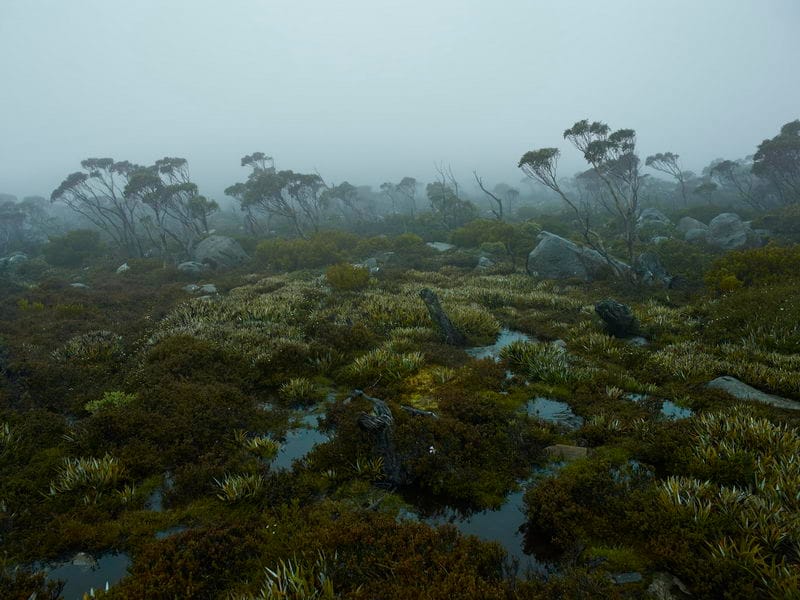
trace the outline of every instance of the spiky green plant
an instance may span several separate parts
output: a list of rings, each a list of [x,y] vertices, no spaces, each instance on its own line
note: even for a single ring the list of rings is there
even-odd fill
[[[768,597],[784,598],[787,589],[797,589],[798,577],[796,569],[800,536],[800,463],[797,458],[800,447],[800,437],[796,429],[756,417],[747,409],[737,408],[726,412],[702,414],[694,420],[694,443],[691,449],[697,459],[711,466],[721,461],[734,460],[746,455],[754,466],[752,477],[744,486],[723,485],[710,481],[702,481],[688,477],[670,477],[661,484],[660,497],[665,506],[682,508],[700,526],[716,515],[723,515],[735,524],[738,535],[726,537],[711,544],[711,556],[719,560],[728,560],[754,577]]]
[[[3,422],[2,426],[0,426],[0,457],[12,451],[19,440],[19,436],[15,429],[11,427],[8,422]]]
[[[418,371],[424,364],[424,357],[422,353],[418,352],[397,353],[388,348],[382,347],[370,351],[355,359],[344,371],[347,376],[360,381],[381,377],[386,380],[396,380],[401,379]]]
[[[518,340],[513,342],[501,350],[500,355],[501,359],[506,360],[513,371],[532,381],[540,381],[553,384],[566,383],[577,380],[577,374],[572,367],[567,353],[557,346],[541,342],[531,342]]]
[[[72,338],[63,346],[52,353],[53,358],[60,362],[75,361],[85,362],[118,358],[122,355],[122,337],[109,331],[102,330],[100,331],[92,331]]]
[[[245,449],[252,453],[257,455],[266,460],[273,460],[278,453],[281,447],[280,443],[265,435],[261,436],[256,436],[248,437],[244,443]]]
[[[384,462],[382,457],[374,457],[372,458],[357,458],[355,462],[352,466],[353,471],[358,478],[370,481],[381,481],[384,477],[384,469],[383,471]]]
[[[300,377],[291,379],[280,387],[280,395],[283,400],[288,403],[300,403],[314,400],[317,396],[316,387],[312,381],[304,377]]]
[[[94,503],[103,491],[113,488],[123,474],[123,468],[120,462],[113,456],[107,454],[100,458],[65,458],[56,478],[50,483],[50,492],[51,496],[80,490],[84,491],[90,503]]]
[[[262,476],[258,474],[229,474],[224,477],[222,481],[214,478],[214,483],[218,489],[217,496],[219,499],[231,504],[258,497],[261,493],[265,482]]]
[[[256,595],[234,596],[232,600],[333,600],[337,598],[332,581],[328,574],[329,568],[324,552],[320,552],[313,564],[296,558],[285,560],[281,559],[274,569],[265,567],[265,579]],[[334,561],[339,557],[335,554]]]

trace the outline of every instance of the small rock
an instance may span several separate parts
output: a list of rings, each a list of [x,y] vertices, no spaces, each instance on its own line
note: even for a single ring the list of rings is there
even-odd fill
[[[672,224],[670,219],[664,213],[657,209],[653,208],[646,208],[641,212],[636,225],[637,229],[650,225],[654,225],[671,226]]]
[[[641,573],[637,572],[627,572],[623,573],[613,574],[611,577],[615,584],[621,585],[625,584],[638,583],[643,580]]]
[[[125,262],[116,269],[116,273],[119,274],[126,272],[130,270],[130,267],[127,262]]]
[[[209,267],[207,265],[200,262],[194,261],[188,261],[178,264],[177,269],[181,272],[191,274],[199,274],[206,270]]]
[[[800,402],[765,393],[731,376],[722,376],[713,380],[706,385],[710,388],[722,390],[740,400],[751,400],[761,402],[779,408],[793,410],[800,410]]]
[[[200,288],[201,287],[195,284],[188,284],[183,288],[187,293],[194,294],[198,292]]]
[[[370,257],[358,266],[369,270],[370,275],[375,275],[381,270],[378,264],[378,260],[374,257]]]
[[[610,299],[606,299],[599,302],[595,305],[595,311],[605,323],[607,329],[610,334],[616,337],[625,338],[632,336],[638,333],[639,327],[638,321],[628,306]]]
[[[561,352],[566,352],[567,348],[567,345],[565,341],[561,339],[557,339],[550,343],[552,344],[550,345],[557,349]]]
[[[199,292],[206,294],[216,294],[219,292],[214,284],[205,284],[199,287]]]
[[[654,285],[669,288],[673,278],[667,272],[661,263],[659,257],[655,254],[651,252],[646,252],[639,255],[636,260],[635,269],[642,282],[648,285]]]
[[[544,451],[546,455],[557,460],[570,461],[586,458],[589,453],[589,448],[584,447],[560,444],[545,447]]]
[[[632,346],[637,347],[644,347],[650,344],[647,339],[641,336],[635,336],[626,340],[626,343]]]
[[[494,266],[495,263],[492,260],[485,256],[480,256],[478,260],[477,269],[488,269]]]
[[[79,552],[72,558],[72,564],[76,566],[88,568],[93,568],[98,564],[95,558],[89,554],[84,552]]]
[[[426,245],[440,252],[444,252],[452,249],[456,247],[455,245],[447,243],[441,242],[428,242]]]
[[[71,287],[78,289],[89,289],[89,286],[83,283],[77,282],[75,283],[71,283],[70,286]]]
[[[677,577],[665,572],[658,572],[653,574],[651,585],[647,589],[648,593],[657,600],[679,600],[690,597],[691,594],[686,586]]]

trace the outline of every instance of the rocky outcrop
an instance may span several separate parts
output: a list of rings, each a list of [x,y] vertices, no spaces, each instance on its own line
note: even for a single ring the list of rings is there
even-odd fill
[[[200,242],[195,248],[192,256],[194,261],[207,265],[215,269],[228,269],[236,267],[248,260],[248,256],[237,241],[229,237],[216,235],[212,235]]]
[[[456,247],[455,245],[443,242],[429,242],[425,245],[439,252],[443,252],[454,249]]]
[[[527,271],[530,275],[545,279],[561,279],[576,278],[585,281],[591,281],[615,275],[621,275],[630,271],[630,266],[611,257],[608,260],[595,250],[584,247],[552,233],[542,231],[538,237],[538,244],[529,255],[527,261]]]
[[[657,209],[653,208],[646,208],[641,213],[637,221],[636,226],[637,230],[645,229],[645,228],[656,231],[665,231],[671,228],[672,224],[671,220],[664,213]]]
[[[744,222],[736,213],[722,213],[710,221],[706,238],[708,244],[724,250],[731,250],[749,247],[754,247],[760,245],[760,240],[758,236],[751,228],[749,223]]]
[[[708,226],[702,222],[698,220],[691,217],[686,216],[681,218],[678,222],[676,227],[676,231],[685,236],[688,231],[695,229],[704,230],[708,230]]]
[[[544,449],[544,453],[549,457],[556,460],[567,461],[571,461],[586,458],[589,454],[589,448],[583,447],[560,444],[556,444],[545,448]]]
[[[620,338],[624,338],[636,335],[639,331],[639,324],[637,319],[628,306],[611,299],[606,299],[599,302],[595,305],[595,310],[604,322],[609,333],[614,336]]]
[[[793,410],[800,410],[800,402],[765,393],[731,376],[721,376],[708,383],[707,387],[724,391],[736,398],[742,400],[751,400],[761,402],[779,408]]]
[[[707,238],[708,232],[708,227],[703,229],[691,229],[687,231],[684,235],[684,240],[688,242],[705,242]]]
[[[666,270],[661,263],[657,255],[651,252],[647,252],[639,255],[636,261],[635,269],[640,281],[648,285],[660,286],[667,288],[671,287],[673,278]]]
[[[183,273],[197,275],[208,269],[208,265],[201,262],[193,261],[189,261],[181,263],[177,266],[178,271]]]

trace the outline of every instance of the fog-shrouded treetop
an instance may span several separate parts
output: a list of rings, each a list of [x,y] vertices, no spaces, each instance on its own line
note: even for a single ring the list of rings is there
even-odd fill
[[[300,173],[321,173],[326,179],[378,186],[412,176],[426,182],[436,179],[435,163],[449,164],[462,182],[475,170],[488,182],[519,182],[514,163],[526,150],[552,143],[563,125],[585,115],[601,115],[610,122],[627,124],[641,134],[641,156],[680,154],[681,168],[698,172],[714,158],[753,155],[753,141],[764,139],[795,118],[800,98],[800,79],[792,77],[800,51],[800,5],[794,0],[723,0],[659,2],[509,0],[501,3],[343,0],[339,2],[246,0],[229,3],[197,1],[4,0],[0,5],[0,191],[20,196],[49,193],[85,156],[124,156],[145,166],[166,155],[187,157],[200,190],[224,202],[223,190],[240,176],[236,160],[252,148],[263,148]],[[571,148],[562,155],[562,172],[570,175],[586,165]],[[770,173],[774,145],[765,147],[756,168]],[[407,197],[408,185],[397,190],[396,201],[413,207],[417,199]],[[271,160],[253,155],[251,166]]]

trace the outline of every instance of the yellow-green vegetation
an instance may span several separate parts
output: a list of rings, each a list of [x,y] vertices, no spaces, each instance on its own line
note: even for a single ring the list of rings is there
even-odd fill
[[[49,491],[52,496],[78,491],[85,491],[84,502],[88,504],[96,502],[103,491],[113,488],[122,476],[124,471],[122,466],[116,458],[107,454],[100,458],[65,458],[56,477],[50,484]]]
[[[333,600],[339,596],[335,594],[333,583],[327,574],[328,570],[326,557],[321,551],[316,560],[310,564],[300,561],[296,558],[285,560],[281,559],[274,569],[265,566],[264,581],[256,594],[231,597],[236,600]],[[334,561],[338,556],[334,555]]]
[[[677,510],[702,529],[715,522],[724,524],[720,537],[708,541],[711,559],[722,569],[735,569],[745,576],[753,576],[760,591],[771,598],[786,598],[798,590],[800,583],[797,561],[800,556],[800,464],[797,459],[800,448],[800,437],[796,429],[754,416],[749,410],[738,409],[727,412],[705,414],[694,420],[692,454],[708,475],[709,480],[676,475],[667,479],[661,485],[659,498],[664,505]]]
[[[91,413],[95,413],[105,409],[121,408],[136,400],[136,395],[127,393],[120,391],[106,391],[101,398],[89,402],[84,406],[85,410]]]
[[[511,367],[521,375],[532,381],[540,381],[553,384],[567,383],[575,380],[580,376],[571,365],[569,357],[565,350],[555,345],[541,342],[535,342],[515,341],[501,350],[501,357],[509,363]]]
[[[214,479],[214,483],[217,489],[217,497],[227,503],[235,503],[256,498],[261,494],[264,486],[264,478],[258,474],[227,474],[222,480]]]
[[[282,399],[286,402],[292,404],[297,403],[312,402],[318,399],[319,395],[317,388],[313,382],[306,378],[302,377],[293,378],[281,385],[279,392]]]
[[[333,289],[340,291],[354,291],[363,289],[367,287],[369,283],[369,270],[363,267],[351,265],[347,263],[339,263],[339,264],[328,267],[325,273],[326,279]]]
[[[798,414],[736,399],[705,384],[725,374],[767,392],[800,401],[800,304],[797,298],[796,247],[768,247],[706,258],[717,262],[703,274],[698,249],[667,241],[658,251],[694,275],[690,286],[662,291],[618,282],[543,281],[522,273],[522,263],[539,227],[534,224],[479,221],[455,230],[449,238],[462,247],[439,253],[424,242],[449,239],[440,227],[424,239],[414,234],[361,237],[345,232],[322,232],[305,239],[241,240],[255,260],[229,272],[204,271],[220,292],[202,300],[182,291],[190,277],[154,259],[131,260],[129,272],[108,278],[117,265],[99,264],[79,273],[91,287],[72,288],[61,280],[0,290],[9,325],[0,345],[0,537],[15,565],[116,549],[133,557],[129,576],[96,596],[119,600],[184,597],[215,598],[641,598],[654,572],[676,575],[699,598],[790,597],[798,585]],[[517,526],[524,525],[530,546],[553,557],[556,571],[545,578],[509,567],[501,544],[462,535],[470,523],[513,515],[525,498],[514,527],[476,527],[515,552]],[[593,307],[601,298],[617,298],[636,314],[644,341],[610,337]],[[419,295],[425,287],[436,293],[446,314],[467,339],[466,347],[447,345]],[[40,585],[4,569],[0,575],[0,597],[29,597]],[[555,444],[579,457],[567,464],[547,462]],[[498,268],[490,272],[475,269],[478,251],[491,252]],[[643,574],[641,583],[616,585],[609,575],[633,571]],[[533,400],[549,400],[555,414],[534,413]],[[381,267],[372,273],[351,265],[373,257]],[[577,418],[574,430],[563,425],[564,415]],[[156,532],[185,526],[164,538]]]

